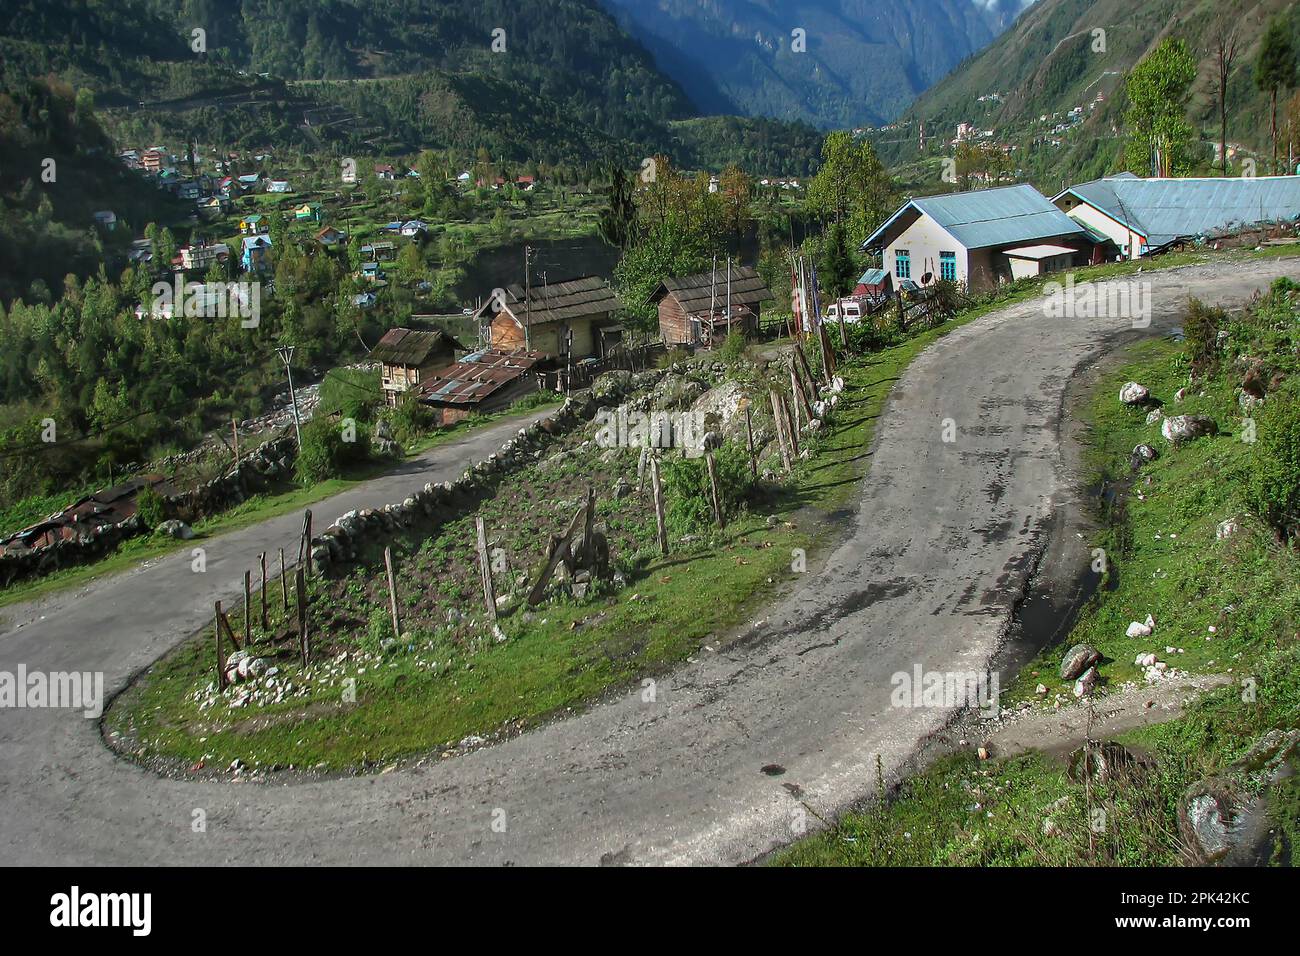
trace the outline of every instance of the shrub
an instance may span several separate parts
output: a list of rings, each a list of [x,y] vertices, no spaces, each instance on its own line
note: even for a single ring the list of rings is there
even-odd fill
[[[1185,354],[1194,372],[1204,373],[1212,370],[1216,362],[1219,329],[1226,323],[1227,315],[1224,309],[1209,306],[1194,297],[1190,297],[1183,326],[1185,338]]]
[[[306,485],[331,478],[340,477],[348,466],[367,459],[370,448],[369,435],[363,426],[358,424],[354,441],[345,441],[343,424],[323,417],[313,419],[302,428],[302,446],[297,457],[295,469],[298,480]]]
[[[155,528],[165,520],[164,503],[163,498],[151,488],[146,487],[139,492],[136,499],[137,513],[142,524],[150,529]]]
[[[1294,387],[1276,392],[1270,396],[1257,421],[1258,435],[1253,447],[1253,468],[1248,488],[1248,497],[1253,508],[1284,539],[1294,539],[1300,532],[1300,396]]]
[[[381,401],[380,376],[378,369],[360,369],[338,368],[330,371],[322,381],[319,399],[322,413],[338,412],[342,416],[361,421],[370,421]]]
[[[386,409],[381,416],[387,423],[395,440],[403,446],[408,446],[435,427],[435,415],[433,409],[417,400],[408,393],[401,398],[395,407]]]
[[[732,332],[726,338],[719,351],[720,360],[729,365],[736,365],[743,359],[747,343],[744,335],[738,332]]]
[[[709,478],[705,458],[686,458],[674,455],[664,460],[662,469],[667,523],[672,530],[679,534],[701,530],[714,524]],[[746,452],[736,444],[728,442],[714,452],[716,469],[724,514],[733,514],[748,498],[752,489],[752,479]]]

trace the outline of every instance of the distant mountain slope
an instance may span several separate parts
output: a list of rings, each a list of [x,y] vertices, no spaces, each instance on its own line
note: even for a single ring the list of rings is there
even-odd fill
[[[1087,111],[1079,136],[1067,139],[1054,165],[1060,175],[1097,174],[1116,168],[1123,129],[1126,72],[1167,35],[1186,39],[1200,66],[1189,113],[1206,138],[1205,155],[1218,138],[1217,94],[1211,42],[1228,15],[1242,39],[1227,87],[1229,139],[1264,153],[1268,148],[1267,96],[1254,88],[1252,72],[1259,42],[1272,15],[1286,12],[1294,39],[1300,46],[1300,7],[1291,0],[1123,0],[1040,0],[997,40],[918,98],[899,120],[907,132],[882,145],[885,156],[899,162],[915,156],[920,122],[924,119],[929,139],[951,139],[960,121],[992,129],[1004,140],[1010,131],[1024,130],[1080,106]],[[1105,50],[1095,49],[1094,29],[1105,29]],[[1090,109],[1099,92],[1105,99]]]
[[[920,93],[997,36],[1030,0],[895,0],[887,5],[872,0],[603,0],[654,54],[661,69],[677,80],[705,113],[737,113],[806,121],[822,128],[884,123],[898,114]],[[806,52],[794,52],[792,32],[805,30]]]
[[[482,146],[498,159],[573,164],[619,159],[630,163],[657,151],[671,152],[685,166],[697,161],[696,145],[713,157],[719,150],[671,124],[696,115],[689,98],[595,0],[180,0],[0,0],[0,80],[15,86],[48,73],[95,91],[98,104],[115,111],[105,119],[126,137],[154,139],[176,133],[206,142],[322,148],[331,140],[345,148],[408,151],[426,147],[473,151]],[[764,155],[774,163],[766,172],[802,171],[820,144],[810,129],[744,121],[730,141],[746,155]],[[195,52],[194,30],[201,29],[203,50]],[[311,124],[313,114],[332,122]]]

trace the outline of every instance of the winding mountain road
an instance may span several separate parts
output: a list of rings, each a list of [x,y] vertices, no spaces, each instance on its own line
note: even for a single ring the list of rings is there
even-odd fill
[[[876,431],[870,471],[841,545],[759,621],[659,680],[654,702],[645,702],[639,688],[528,734],[454,759],[375,776],[280,784],[162,779],[106,750],[95,722],[69,710],[0,710],[0,864],[338,864],[739,863],[795,838],[805,820],[804,802],[825,817],[875,790],[877,754],[888,775],[951,716],[946,710],[891,708],[891,674],[913,670],[980,671],[988,665],[1052,530],[1084,510],[1061,444],[1065,388],[1075,371],[1117,344],[1176,324],[1188,293],[1216,303],[1237,304],[1281,273],[1300,278],[1300,259],[1150,271],[1131,280],[1151,283],[1153,323],[1138,331],[1124,318],[1045,318],[1041,299],[999,310],[945,336],[919,356],[897,384]],[[208,541],[209,571],[197,585],[185,552],[70,593],[0,612],[0,670],[103,670],[109,693],[208,618],[213,600],[238,594],[240,573],[256,552],[297,535],[296,514]],[[360,503],[399,500],[412,486],[453,476],[519,426],[514,421],[429,453],[402,475],[383,478],[314,509],[325,520]],[[191,830],[194,809],[206,811],[206,833]],[[1058,532],[1054,541],[1069,562],[1070,541]]]

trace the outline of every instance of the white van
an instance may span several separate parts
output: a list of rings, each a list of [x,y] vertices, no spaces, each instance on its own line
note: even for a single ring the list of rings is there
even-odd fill
[[[829,305],[826,312],[825,321],[838,324],[842,316],[845,324],[853,324],[859,321],[863,316],[862,303],[856,299],[842,299]]]

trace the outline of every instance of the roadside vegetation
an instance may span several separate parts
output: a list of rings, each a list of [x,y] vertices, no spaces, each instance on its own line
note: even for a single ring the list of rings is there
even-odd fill
[[[1036,753],[981,760],[973,747],[945,756],[889,793],[880,780],[874,803],[776,856],[779,865],[1174,865],[1204,859],[1204,849],[1179,816],[1198,793],[1217,794],[1227,809],[1264,826],[1255,844],[1237,850],[1254,862],[1289,863],[1300,831],[1295,770],[1300,729],[1300,558],[1294,546],[1296,426],[1300,299],[1296,284],[1280,278],[1265,297],[1240,314],[1227,315],[1192,302],[1185,342],[1151,341],[1132,349],[1125,365],[1103,376],[1085,409],[1089,465],[1105,494],[1105,525],[1095,545],[1106,552],[1108,579],[1084,610],[1069,639],[1031,661],[1001,697],[1004,714],[1081,707],[1058,672],[1064,647],[1085,643],[1098,650],[1101,698],[1127,691],[1138,708],[1145,706],[1143,688],[1196,675],[1219,675],[1218,687],[1204,694],[1174,720],[1122,733],[1108,774],[1073,772],[1065,755]],[[1171,448],[1147,417],[1156,406],[1166,415],[1205,415],[1218,423],[1218,432]],[[1134,408],[1117,401],[1121,385],[1131,380],[1150,388],[1152,403]],[[1158,448],[1161,456],[1134,469],[1131,456],[1139,443]],[[1149,613],[1155,622],[1153,635],[1127,636],[1130,622],[1144,622]],[[1168,666],[1154,675],[1134,661],[1148,652]],[[1241,399],[1263,382],[1264,404]],[[1258,434],[1255,442],[1241,440],[1252,419]]]
[[[979,298],[950,319],[936,316],[900,332],[891,314],[857,328],[839,358],[845,389],[840,406],[817,441],[817,453],[783,483],[747,482],[747,461],[726,445],[719,455],[730,515],[724,533],[711,527],[702,469],[696,462],[665,462],[673,552],[667,563],[656,556],[654,514],[636,475],[637,455],[596,449],[590,433],[567,438],[558,463],[541,463],[513,479],[481,508],[491,545],[506,555],[497,594],[514,593],[514,612],[502,614],[503,643],[493,634],[485,613],[476,564],[472,517],[451,523],[426,540],[411,540],[395,550],[401,625],[409,640],[392,634],[382,564],[358,568],[340,582],[312,584],[313,613],[325,614],[333,662],[316,666],[310,690],[299,680],[293,696],[246,710],[214,704],[198,714],[213,678],[211,634],[199,635],[159,662],[113,711],[109,725],[118,745],[144,759],[221,769],[238,759],[246,766],[357,770],[424,753],[453,753],[463,739],[515,732],[590,702],[603,691],[654,674],[724,635],[749,612],[791,581],[791,548],[805,548],[811,561],[836,531],[819,519],[850,501],[864,471],[875,419],[910,360],[938,337],[1001,306],[1036,295],[1042,282],[1020,282]],[[529,609],[518,606],[551,534],[561,532],[588,483],[598,492],[598,518],[606,525],[622,586]],[[721,348],[725,379],[752,383],[789,342]],[[290,624],[277,623],[260,638],[287,649]],[[341,680],[357,680],[357,703],[343,705]],[[1098,278],[1133,270],[1133,263],[1090,269]],[[632,491],[616,498],[619,477]],[[1165,265],[1197,260],[1169,257]]]

